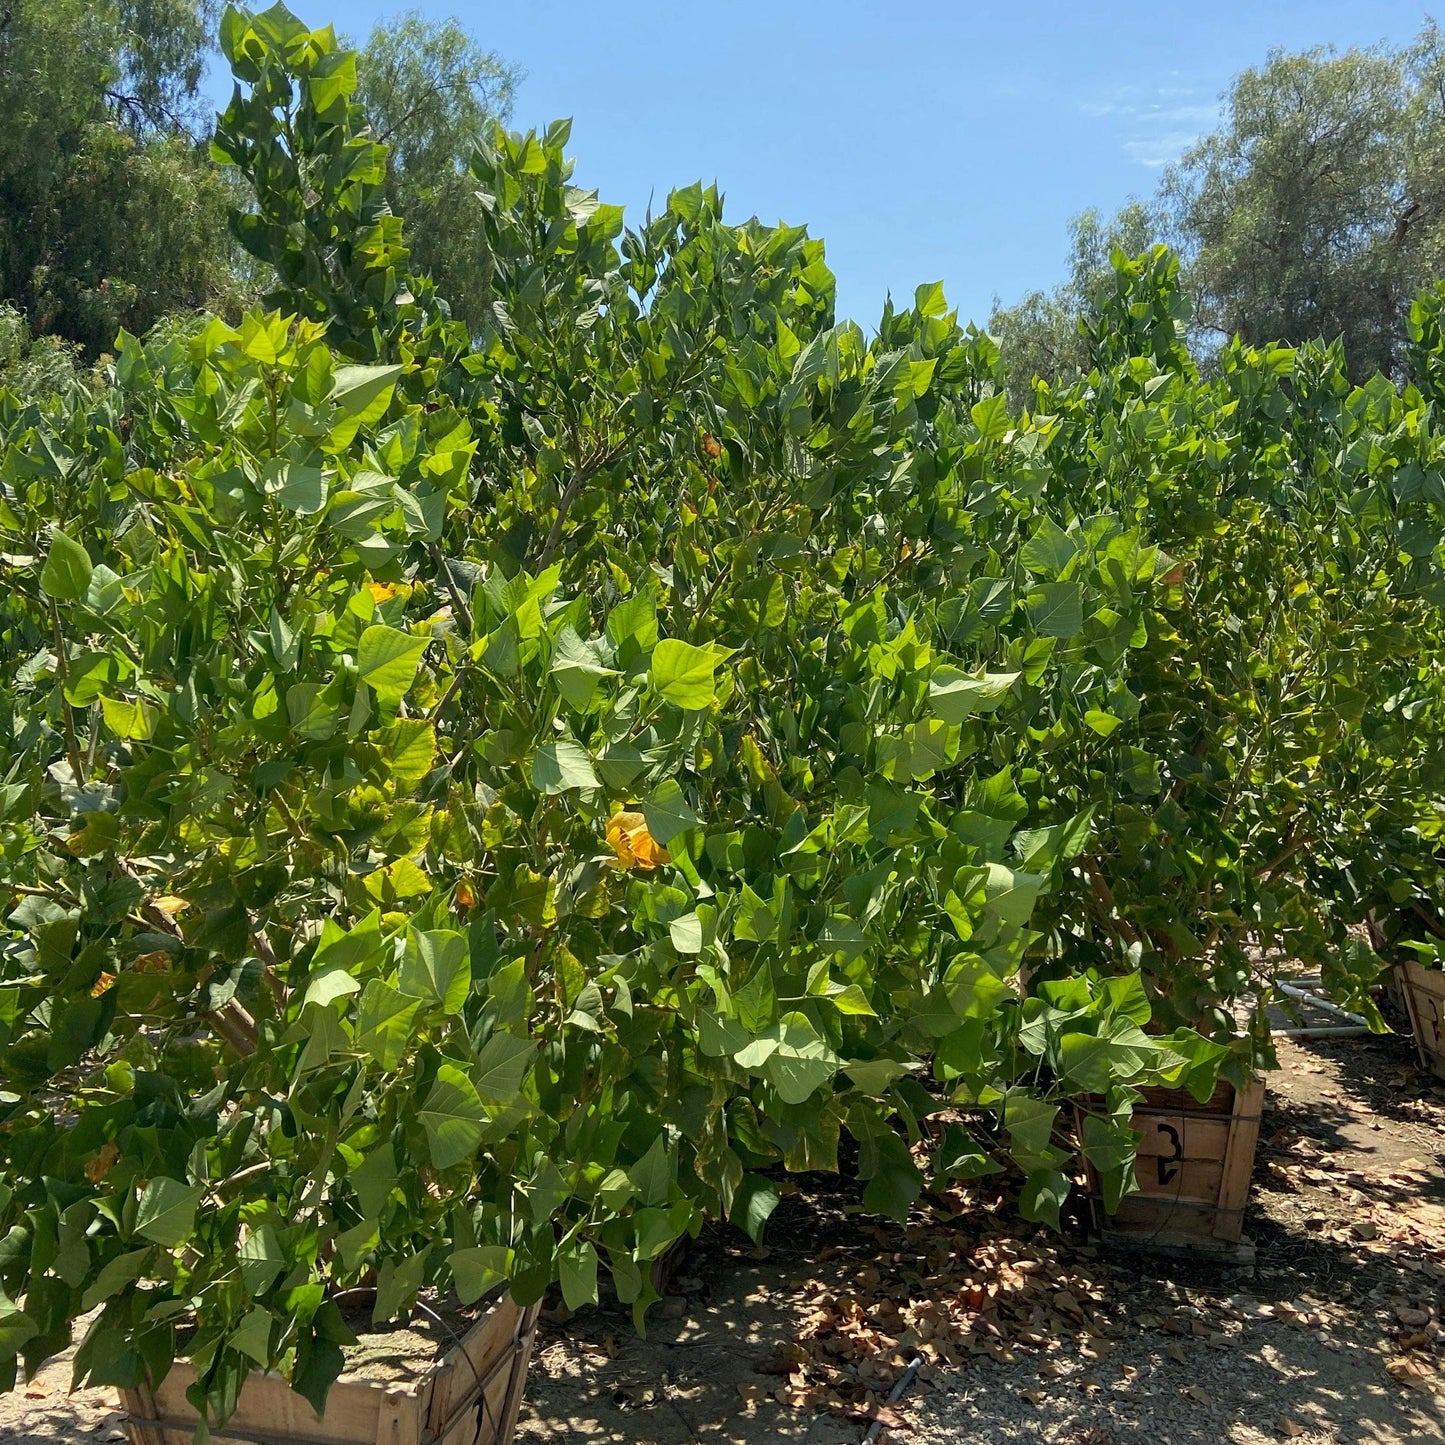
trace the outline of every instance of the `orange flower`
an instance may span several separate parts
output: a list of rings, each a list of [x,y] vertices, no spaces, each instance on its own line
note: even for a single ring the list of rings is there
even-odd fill
[[[723,447],[710,433],[704,433],[702,445],[705,453],[709,458],[716,459],[722,455]]]
[[[476,901],[474,893],[467,880],[463,879],[458,882],[454,890],[453,901],[455,908],[459,911],[466,911],[473,907]]]
[[[100,975],[90,991],[92,997],[98,997],[105,993],[116,981],[116,974],[103,971]]]
[[[624,870],[637,867],[649,870],[668,863],[671,855],[653,838],[647,828],[644,816],[640,811],[621,811],[613,815],[607,826],[606,839],[617,855],[614,866]]]

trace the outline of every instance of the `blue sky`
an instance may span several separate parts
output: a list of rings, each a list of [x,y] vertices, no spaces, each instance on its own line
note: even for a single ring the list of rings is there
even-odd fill
[[[995,294],[1007,301],[1063,275],[1069,216],[1092,204],[1106,210],[1154,189],[1160,168],[1215,122],[1230,76],[1264,59],[1269,49],[1406,43],[1421,29],[1426,10],[1391,0],[1109,0],[1036,0],[1031,4],[776,0],[772,3],[583,5],[565,0],[514,0],[505,6],[452,0],[288,0],[303,20],[360,38],[378,18],[412,7],[430,16],[456,15],[486,44],[525,70],[512,122],[525,128],[571,114],[578,180],[632,211],[694,179],[719,182],[733,215],[803,223],[826,240],[829,262],[839,278],[839,312],[872,328],[887,292],[910,297],[916,283],[940,279],[963,316],[985,321]]]

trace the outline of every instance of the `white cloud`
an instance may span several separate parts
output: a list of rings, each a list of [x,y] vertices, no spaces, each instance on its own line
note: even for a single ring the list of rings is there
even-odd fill
[[[1156,169],[1176,159],[1220,118],[1220,107],[1201,87],[1180,82],[1156,86],[1126,85],[1081,104],[1080,112],[1089,118],[1107,121],[1118,135],[1123,152],[1137,164]]]
[[[1123,147],[1125,154],[1139,164],[1152,169],[1160,168],[1179,158],[1199,138],[1199,130],[1163,132],[1150,137],[1125,141]]]

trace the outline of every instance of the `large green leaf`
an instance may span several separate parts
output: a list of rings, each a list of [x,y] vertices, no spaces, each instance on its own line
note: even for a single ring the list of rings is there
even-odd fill
[[[746,1232],[755,1244],[761,1244],[766,1223],[780,1202],[780,1197],[774,1185],[764,1177],[754,1174],[745,1174],[735,1189],[730,1217],[731,1221]]]
[[[474,1304],[507,1280],[512,1264],[513,1252],[505,1247],[492,1245],[468,1247],[451,1252],[448,1259],[458,1297],[463,1305]]]
[[[1098,1035],[1077,1031],[1062,1034],[1057,1047],[1057,1066],[1063,1078],[1082,1092],[1102,1094],[1107,1091],[1115,1079],[1136,1077],[1156,1054],[1157,1046],[1134,1023],[1126,1019],[1115,1019]]]
[[[996,709],[1021,676],[1019,672],[988,674],[975,678],[948,666],[941,666],[935,670],[929,685],[929,705],[936,716],[949,723],[961,723],[971,716]]]
[[[568,1309],[576,1310],[595,1302],[598,1297],[598,1256],[595,1248],[589,1241],[579,1241],[558,1251],[559,1278],[564,1302]]]
[[[472,1073],[478,1095],[488,1103],[496,1105],[512,1103],[520,1094],[523,1082],[535,1055],[535,1044],[507,1033],[494,1033],[481,1050]]]
[[[600,786],[590,755],[581,745],[571,740],[565,739],[539,747],[532,764],[532,785],[544,793],[557,794],[576,789],[595,790]]]
[[[413,684],[428,641],[384,624],[373,624],[364,630],[358,642],[357,663],[360,678],[372,688],[381,706],[395,708]]]
[[[52,530],[50,548],[40,574],[40,585],[46,596],[60,600],[74,600],[85,596],[90,584],[94,568],[86,549],[62,530],[56,528]]]
[[[678,783],[673,779],[666,779],[641,806],[649,834],[659,843],[666,847],[681,833],[698,826],[700,820],[686,800]]]
[[[653,651],[650,664],[650,676],[653,687],[665,700],[685,709],[702,710],[711,706],[716,698],[716,669],[730,654],[729,649],[712,646],[699,647],[676,639],[665,639],[658,642]]]
[[[1034,627],[1040,636],[1064,639],[1071,639],[1082,631],[1084,623],[1082,594],[1078,582],[1048,582],[1032,590],[1027,598]]]
[[[1047,1223],[1056,1230],[1061,1227],[1060,1212],[1068,1197],[1071,1186],[1068,1177],[1058,1170],[1036,1170],[1028,1176],[1020,1194],[1020,1212],[1026,1220]]]
[[[451,1015],[459,1014],[468,995],[471,979],[466,936],[453,930],[413,930],[408,937],[396,983],[402,992],[440,1005],[444,1013]]]
[[[450,1168],[474,1156],[484,1136],[488,1118],[476,1088],[466,1073],[454,1065],[443,1064],[417,1115],[426,1133],[432,1163],[439,1169]]]
[[[178,1247],[189,1239],[194,1229],[196,1208],[204,1191],[203,1186],[188,1186],[170,1177],[160,1176],[150,1180],[140,1195],[135,1218],[135,1232],[156,1243],[172,1249]]]

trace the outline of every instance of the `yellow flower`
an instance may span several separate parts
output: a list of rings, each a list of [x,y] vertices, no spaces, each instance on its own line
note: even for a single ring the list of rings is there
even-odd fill
[[[397,584],[369,582],[365,585],[376,603],[384,603],[396,595],[398,589]]]
[[[635,867],[653,869],[670,861],[670,854],[649,834],[643,813],[637,811],[620,811],[610,819],[605,837],[617,856],[613,866],[626,870]]]

